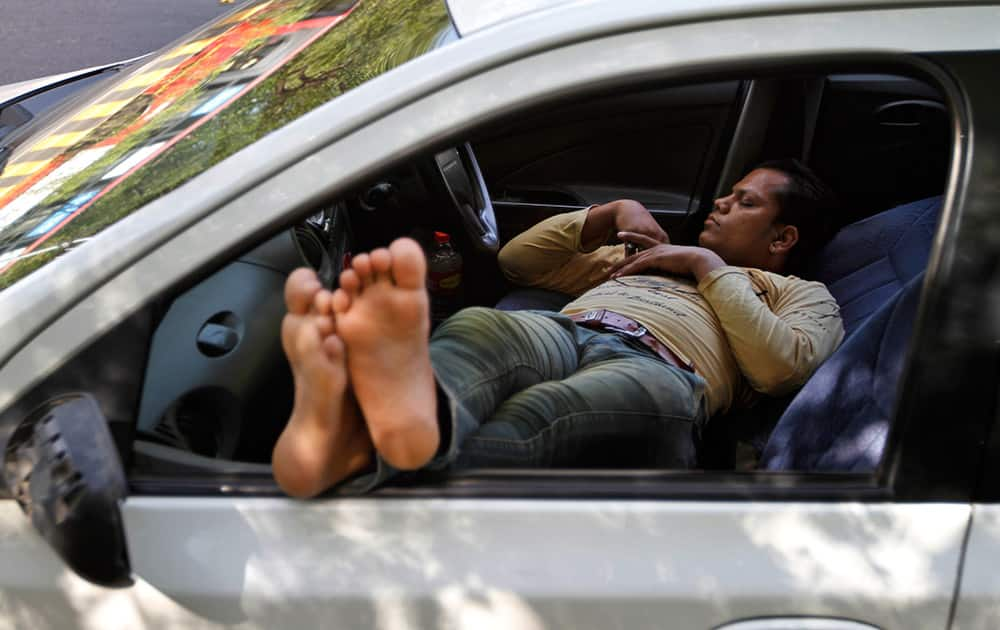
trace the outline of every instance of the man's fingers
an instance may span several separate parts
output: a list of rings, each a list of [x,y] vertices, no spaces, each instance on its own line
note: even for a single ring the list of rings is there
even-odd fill
[[[611,278],[615,278],[628,275],[632,275],[637,271],[641,270],[638,265],[634,262],[630,262],[611,274]]]
[[[627,275],[631,275],[639,272],[646,268],[648,259],[647,252],[640,252],[640,253],[619,263],[616,268],[612,268],[611,277],[613,278]]]
[[[644,255],[647,250],[643,250],[631,256],[628,256],[620,260],[612,266],[610,270],[610,274],[613,275],[619,270],[624,267],[633,263],[638,259]]]
[[[621,231],[617,235],[620,240],[633,243],[645,248],[649,248],[663,243],[664,242],[645,234],[635,232]]]

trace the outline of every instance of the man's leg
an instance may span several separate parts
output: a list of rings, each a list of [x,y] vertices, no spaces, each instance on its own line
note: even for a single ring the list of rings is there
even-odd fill
[[[372,444],[353,398],[347,388],[347,369],[342,341],[334,332],[334,323],[329,310],[330,293],[322,290],[316,274],[309,269],[295,270],[286,283],[285,296],[288,313],[283,320],[281,335],[283,347],[291,365],[295,384],[295,398],[292,414],[273,451],[272,462],[275,479],[284,491],[292,496],[305,497],[316,495],[332,485],[362,469],[371,462],[373,455]]]
[[[514,395],[501,405],[487,422],[462,443],[456,464],[464,467],[487,466],[542,467],[563,466],[604,466],[651,467],[672,469],[691,468],[696,464],[695,439],[705,419],[703,399],[705,383],[699,376],[666,364],[643,348],[638,348],[619,336],[579,329],[580,364],[576,372],[561,380],[546,381]]]
[[[566,317],[553,313],[526,311],[507,312],[488,308],[475,307],[464,309],[441,324],[431,338],[430,347],[431,360],[442,395],[440,402],[445,407],[439,417],[450,434],[437,465],[443,465],[455,459],[463,442],[493,417],[496,411],[511,397],[538,384],[567,378],[579,368],[580,350],[577,343],[576,325]]]

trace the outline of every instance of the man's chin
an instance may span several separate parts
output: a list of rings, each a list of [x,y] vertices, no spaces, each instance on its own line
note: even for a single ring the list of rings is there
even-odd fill
[[[726,256],[720,251],[725,249],[717,238],[712,238],[716,235],[710,233],[707,229],[701,233],[698,238],[698,246],[710,250],[726,260]]]

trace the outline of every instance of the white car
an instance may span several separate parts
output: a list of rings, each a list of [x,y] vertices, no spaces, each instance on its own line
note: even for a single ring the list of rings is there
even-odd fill
[[[1000,442],[995,435],[1000,351],[1000,91],[1000,5],[985,2],[818,0],[585,1],[527,0],[271,0],[249,3],[154,55],[106,69],[0,90],[0,439],[5,446],[0,504],[0,627],[479,628],[656,628],[748,630],[968,629],[1000,627]],[[849,335],[839,351],[794,396],[712,419],[703,437],[699,470],[657,470],[614,444],[600,466],[572,469],[468,469],[410,474],[361,497],[339,488],[309,502],[284,498],[270,475],[269,454],[291,407],[291,380],[278,338],[284,278],[292,268],[309,263],[332,283],[348,256],[404,235],[448,231],[464,257],[463,303],[507,308],[556,306],[560,296],[512,291],[496,269],[497,246],[546,216],[619,197],[642,200],[678,243],[694,237],[714,198],[754,164],[777,156],[802,159],[835,187],[842,200],[838,234],[807,268],[838,297]]]

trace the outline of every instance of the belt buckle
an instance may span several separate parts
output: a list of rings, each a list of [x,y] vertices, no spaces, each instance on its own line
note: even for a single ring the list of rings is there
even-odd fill
[[[621,329],[617,331],[621,333],[634,338],[644,337],[649,331],[645,327],[640,325],[636,330],[632,331]]]

